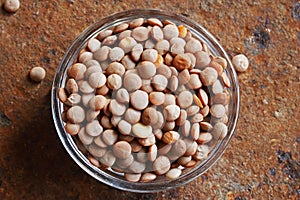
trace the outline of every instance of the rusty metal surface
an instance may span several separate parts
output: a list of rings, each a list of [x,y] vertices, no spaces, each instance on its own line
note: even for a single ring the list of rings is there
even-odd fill
[[[22,0],[20,9],[14,14],[9,14],[1,8],[0,13],[0,178],[0,199],[143,199],[147,200],[188,199],[232,199],[236,200],[265,199],[300,199],[300,108],[300,4],[297,0],[276,2],[270,0],[258,1],[226,1],[222,0],[190,1],[171,0],[161,1],[156,0],[146,1],[121,0],[107,1],[95,0],[91,1],[75,0],[48,1]],[[87,175],[68,156],[60,142],[54,128],[50,111],[50,93],[52,81],[58,64],[64,53],[77,35],[98,19],[113,13],[133,8],[158,8],[180,13],[187,16],[201,24],[213,33],[231,56],[240,53],[246,54],[250,61],[250,67],[247,72],[239,75],[241,94],[241,109],[236,134],[224,155],[208,172],[191,183],[173,190],[150,194],[137,194],[116,190],[98,182]],[[33,66],[43,66],[47,71],[46,79],[38,85],[28,79],[28,72]]]

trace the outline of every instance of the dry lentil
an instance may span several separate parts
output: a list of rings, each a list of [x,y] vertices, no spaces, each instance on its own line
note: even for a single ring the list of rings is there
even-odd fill
[[[32,80],[36,82],[40,82],[45,78],[46,74],[46,72],[44,68],[40,67],[33,67],[30,71],[29,75],[31,79]]]

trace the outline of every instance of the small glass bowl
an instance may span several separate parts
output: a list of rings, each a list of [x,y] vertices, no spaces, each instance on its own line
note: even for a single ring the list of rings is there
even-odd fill
[[[98,21],[89,27],[77,37],[62,59],[59,65],[53,82],[51,102],[53,118],[58,135],[63,145],[68,153],[79,166],[92,177],[110,186],[127,191],[144,193],[147,192],[155,192],[169,189],[186,184],[200,176],[210,168],[221,156],[224,152],[234,134],[239,112],[239,86],[236,73],[230,60],[226,52],[212,34],[195,22],[183,16],[166,11],[151,9],[136,9],[114,14]],[[62,116],[63,106],[58,97],[58,92],[59,88],[64,87],[67,79],[67,70],[76,60],[81,50],[86,47],[88,40],[96,36],[100,31],[108,29],[124,22],[128,22],[139,17],[146,18],[157,18],[163,20],[167,19],[179,25],[183,25],[189,29],[193,35],[206,44],[211,53],[215,56],[221,56],[227,60],[228,66],[225,70],[231,85],[227,90],[230,95],[230,102],[228,108],[228,123],[227,121],[228,132],[225,137],[216,143],[206,159],[192,168],[185,169],[179,178],[175,180],[170,180],[161,177],[153,181],[145,183],[143,182],[131,182],[127,181],[115,171],[111,170],[101,170],[90,163],[88,159],[80,150],[74,138],[65,131]]]

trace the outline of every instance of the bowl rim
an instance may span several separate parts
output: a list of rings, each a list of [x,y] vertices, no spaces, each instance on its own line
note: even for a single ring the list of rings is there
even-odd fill
[[[78,166],[82,168],[87,173],[94,178],[99,181],[115,188],[127,191],[140,193],[161,191],[184,185],[192,181],[200,176],[214,165],[220,158],[227,148],[235,132],[240,108],[240,96],[237,75],[229,57],[224,49],[214,36],[198,23],[184,16],[168,11],[157,9],[132,9],[110,15],[99,20],[85,29],[73,42],[64,55],[59,64],[53,81],[51,95],[51,105],[52,115],[56,131],[65,149]],[[71,136],[65,132],[61,115],[61,105],[57,93],[59,88],[63,85],[65,73],[75,55],[77,55],[88,39],[94,36],[100,28],[106,29],[105,27],[123,20],[129,17],[139,18],[140,17],[149,18],[154,16],[157,17],[167,18],[187,24],[198,32],[204,42],[208,44],[209,48],[214,48],[215,51],[227,60],[228,66],[226,70],[233,82],[230,89],[232,92],[231,97],[235,97],[231,100],[235,109],[233,114],[229,118],[227,126],[230,128],[227,135],[210,153],[210,155],[201,166],[196,167],[184,176],[175,180],[166,182],[155,182],[143,183],[139,182],[135,183],[120,179],[119,179],[104,171],[90,164],[86,157],[79,151],[77,146]]]

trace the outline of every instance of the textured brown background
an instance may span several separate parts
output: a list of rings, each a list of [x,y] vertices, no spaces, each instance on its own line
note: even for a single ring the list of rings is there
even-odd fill
[[[23,0],[19,11],[14,14],[9,14],[0,8],[0,199],[62,199],[66,200],[87,199],[143,199],[148,200],[157,199],[161,200],[170,199],[232,199],[239,200],[262,199],[300,199],[300,108],[300,2],[295,0],[271,1],[249,0],[245,2],[218,0],[167,1],[159,0],[138,1],[134,0],[116,0],[112,1],[98,0],[87,1],[83,0],[50,0],[46,1],[30,0]],[[223,157],[205,174],[186,186],[164,192],[149,194],[138,194],[120,191],[109,187],[94,180],[81,170],[67,154],[60,142],[54,128],[50,110],[50,89],[57,66],[64,53],[76,36],[98,19],[113,13],[132,8],[158,8],[173,11],[187,16],[201,24],[214,34],[231,56],[240,53],[246,54],[250,61],[250,67],[247,72],[239,75],[241,94],[241,112],[235,136]],[[28,80],[28,71],[35,66],[43,66],[47,71],[46,79],[39,85]],[[4,0],[0,0],[1,6]]]

